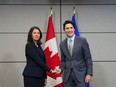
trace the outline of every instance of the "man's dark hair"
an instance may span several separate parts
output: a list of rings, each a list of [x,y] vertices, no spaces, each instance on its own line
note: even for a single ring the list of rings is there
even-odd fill
[[[72,24],[75,30],[75,28],[74,23],[70,20],[66,20],[63,25],[63,29],[65,30],[65,25],[68,24]]]

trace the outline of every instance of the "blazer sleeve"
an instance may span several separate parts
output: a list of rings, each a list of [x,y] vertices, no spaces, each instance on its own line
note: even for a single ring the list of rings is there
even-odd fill
[[[93,75],[93,68],[92,59],[90,51],[89,45],[85,37],[83,40],[83,48],[85,60],[87,68],[87,74]]]
[[[29,58],[33,58],[31,59],[35,62],[41,67],[45,70],[48,71],[52,70],[48,67],[47,66],[44,61],[42,61],[40,57],[35,50],[31,43],[27,43],[26,48],[26,53],[31,57]]]

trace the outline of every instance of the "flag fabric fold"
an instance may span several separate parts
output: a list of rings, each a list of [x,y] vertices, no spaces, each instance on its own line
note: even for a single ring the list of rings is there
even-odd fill
[[[76,36],[80,36],[78,29],[78,27],[76,23],[75,17],[75,13],[72,17],[72,21],[74,25],[75,29],[75,34]],[[88,83],[87,82],[86,87],[90,87],[90,84]]]
[[[46,39],[45,43],[44,52],[46,59],[47,66],[51,68],[51,69],[55,69],[55,67],[59,67],[60,65],[60,59],[59,58],[57,46],[56,39],[54,31],[54,28],[52,20],[52,16],[50,16],[48,22],[48,26],[46,35]],[[62,78],[60,74],[56,74],[56,75],[49,72],[47,72],[47,78],[48,76],[47,81],[47,86],[45,87],[63,87],[62,82]]]
[[[90,87],[90,84],[88,83],[87,82],[86,87]]]
[[[72,16],[72,21],[74,25],[75,29],[75,34],[76,36],[80,36],[78,29],[75,18],[75,15]]]

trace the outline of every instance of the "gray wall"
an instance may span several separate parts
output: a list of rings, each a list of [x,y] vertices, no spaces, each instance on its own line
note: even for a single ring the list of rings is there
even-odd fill
[[[64,21],[71,18],[73,14],[73,6],[77,7],[76,8],[76,18],[79,30],[81,36],[86,37],[90,47],[93,59],[94,69],[94,75],[91,82],[91,87],[114,87],[115,85],[116,77],[115,72],[116,74],[116,45],[115,47],[116,41],[116,30],[115,28],[116,24],[115,19],[116,21],[116,1],[114,0],[61,0],[49,0],[42,0],[41,2],[37,0],[0,0],[0,87],[23,87],[23,79],[22,74],[25,64],[25,57],[24,50],[26,42],[27,37],[27,33],[31,27],[35,25],[39,26],[42,31],[43,35],[43,39],[42,40],[43,44],[42,46],[44,47],[45,38],[46,34],[48,19],[48,18],[50,14],[50,8],[52,5],[53,9],[53,20],[56,37],[58,44],[66,37],[65,34],[62,29],[62,25]]]

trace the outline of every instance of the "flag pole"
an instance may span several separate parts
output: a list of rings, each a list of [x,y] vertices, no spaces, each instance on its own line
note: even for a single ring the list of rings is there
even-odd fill
[[[75,16],[76,11],[75,13],[75,6],[73,6],[73,13]]]
[[[50,16],[52,16],[53,12],[52,6],[51,5],[50,12]]]

